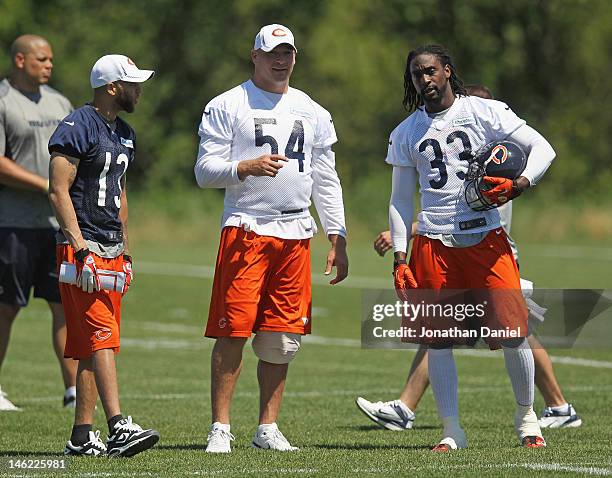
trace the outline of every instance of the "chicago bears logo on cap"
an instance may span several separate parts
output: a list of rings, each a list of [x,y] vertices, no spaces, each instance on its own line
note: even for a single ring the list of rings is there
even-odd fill
[[[273,36],[278,36],[276,37],[285,36],[287,35],[286,31],[280,28],[276,28],[272,33]]]
[[[500,144],[500,145],[495,146],[491,152],[490,158],[493,162],[497,164],[501,164],[505,162],[508,157],[508,148],[504,145]]]

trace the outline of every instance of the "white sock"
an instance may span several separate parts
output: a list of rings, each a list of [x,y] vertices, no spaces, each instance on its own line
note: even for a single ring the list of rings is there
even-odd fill
[[[561,412],[565,412],[569,406],[567,402],[563,404],[558,406],[554,406],[550,407],[553,411]]]
[[[517,408],[516,413],[517,417],[525,417],[534,413],[532,405],[526,405],[528,406],[521,405],[517,405]]]
[[[457,372],[453,354],[452,348],[438,349],[429,348],[428,353],[428,359],[429,379],[431,384],[440,418],[451,417],[458,417],[458,406],[457,389],[458,385]]]
[[[269,432],[271,431],[278,430],[278,427],[276,423],[271,423],[273,424],[260,424],[257,429],[257,434],[265,432]]]
[[[76,386],[73,386],[66,388],[64,397],[75,396],[76,396]]]
[[[211,427],[211,430],[222,430],[229,433],[230,431],[230,424],[225,424],[218,422],[214,422]]]
[[[535,371],[533,353],[526,339],[517,347],[513,348],[509,347],[503,347],[506,368],[512,385],[516,401],[519,405],[526,406],[532,406],[534,399],[534,377]]]
[[[519,404],[517,407],[515,414],[515,428],[520,441],[527,436],[542,436],[542,434],[538,423],[538,419],[531,405],[524,406]]]

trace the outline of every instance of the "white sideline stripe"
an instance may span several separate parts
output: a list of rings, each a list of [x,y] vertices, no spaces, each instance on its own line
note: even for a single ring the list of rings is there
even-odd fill
[[[179,277],[187,277],[213,279],[214,275],[214,268],[210,266],[173,263],[145,262],[138,262],[137,273],[156,275],[161,275]],[[378,277],[351,276],[335,286],[362,289],[362,288],[379,289],[390,288],[391,280]],[[312,274],[312,283],[316,285],[329,285],[329,281],[334,277],[333,273],[329,276],[324,276],[317,274]]]
[[[571,357],[561,356],[550,356],[551,361],[554,363],[574,365],[589,367],[598,368],[612,368],[612,362],[584,359]]]
[[[601,261],[612,261],[612,248],[600,247],[565,246],[524,245],[521,249],[527,255],[532,255],[542,257],[568,259],[585,259]]]
[[[186,277],[214,279],[214,268],[210,266],[174,263],[149,262],[145,261],[138,263],[137,273],[168,276],[175,277]],[[386,279],[382,277],[358,276],[352,275],[335,286],[356,289],[370,289],[391,290],[392,286],[391,279]],[[536,255],[541,256],[564,258],[589,258],[593,260],[612,260],[612,249],[601,249],[605,252],[600,256],[596,254],[588,255],[578,255],[575,250],[582,250],[578,248],[568,248],[573,253],[566,255],[555,255],[555,252],[542,248],[541,252]],[[326,276],[316,273],[311,275],[312,285],[328,285],[333,275]],[[612,299],[612,293],[605,294],[605,296]]]
[[[522,249],[524,254],[542,257],[568,259],[587,259],[601,261],[612,261],[612,248],[601,247],[568,246],[530,245],[526,244]],[[214,267],[202,265],[198,265],[174,263],[150,262],[139,262],[137,271],[147,274],[205,278],[212,279],[214,275]],[[390,280],[380,277],[350,276],[345,280],[337,285],[354,288],[390,288]],[[320,284],[328,284],[330,278],[313,275],[313,283]]]
[[[186,277],[214,279],[214,268],[210,266],[174,263],[149,262],[145,261],[138,263],[137,273],[168,276],[175,277]],[[335,286],[357,289],[372,289],[391,290],[391,279],[386,279],[381,277],[359,276],[352,275]],[[568,249],[572,253],[555,255],[557,253],[542,247],[541,251],[536,255],[548,257],[586,259],[612,261],[612,249],[605,249],[601,248],[602,252],[598,254],[584,255],[580,255],[575,251],[583,249],[575,247],[562,248],[561,250]],[[328,285],[333,275],[326,276],[316,273],[311,275],[312,285]],[[604,294],[606,297],[611,298],[612,294]]]
[[[612,368],[612,362],[608,361],[586,359],[563,356],[550,356],[551,361],[555,363],[572,365],[596,368]],[[312,335],[305,336],[302,342],[323,345],[352,347],[361,348],[361,341],[354,339],[332,338]],[[458,355],[469,356],[484,358],[503,358],[503,355],[492,351],[485,350],[463,349],[458,349],[453,352]],[[407,348],[408,351],[415,352],[417,349]]]
[[[612,470],[608,468],[565,465],[553,463],[512,463],[490,464],[474,464],[465,465],[441,464],[434,465],[438,471],[446,470],[473,469],[512,469],[521,468],[536,471],[546,471],[572,473],[579,473],[584,475],[603,476],[612,476]],[[196,476],[250,474],[309,474],[320,473],[321,469],[313,468],[261,468],[236,467],[221,469],[207,469],[184,472]],[[117,476],[124,477],[158,476],[151,472],[126,472],[114,471],[112,472],[82,472],[72,476],[87,478],[106,477],[113,477]],[[412,469],[382,468],[353,468],[349,470],[354,474],[372,473],[377,474],[399,473],[401,471],[412,471],[423,472],[432,467],[425,466]],[[29,476],[20,474],[6,476],[16,477]]]
[[[182,349],[185,350],[204,349],[210,347],[211,342],[206,340],[149,339],[124,338],[120,341],[122,346],[143,348],[148,350],[163,349],[178,350]],[[357,348],[361,348],[361,343],[358,339],[324,337],[315,335],[308,335],[303,338],[303,342],[318,345]],[[553,363],[603,369],[612,369],[612,362],[608,361],[587,359],[564,356],[555,356],[551,355],[550,358]],[[486,350],[458,349],[453,352],[461,356],[468,356],[487,359],[494,358],[500,359],[504,356],[501,354]],[[179,327],[172,325],[171,328],[175,330],[188,331],[192,331],[191,326],[181,326]],[[416,352],[416,349],[407,348],[406,351]],[[159,323],[156,329],[160,330]],[[198,327],[198,333],[202,332]]]
[[[603,476],[612,476],[612,469],[594,467],[572,466],[559,464],[533,463],[524,463],[522,464],[506,464],[503,468],[517,468],[517,467],[540,471],[557,471],[571,473],[579,473],[588,475]],[[496,467],[494,464],[492,467]]]
[[[333,396],[350,396],[354,398],[361,396],[366,397],[381,394],[397,394],[397,388],[379,388],[373,389],[347,390],[335,390],[331,389],[302,391],[285,391],[282,396],[292,398],[315,398]],[[208,398],[205,392],[199,393],[175,393],[153,394],[126,394],[121,396],[122,399],[131,400],[170,401],[183,400],[204,400]],[[52,396],[26,397],[18,400],[18,405],[41,403],[50,403],[54,402],[59,403],[59,399],[57,395]],[[470,385],[461,389],[461,394],[481,394],[484,392],[500,390],[498,385],[488,386]],[[576,393],[582,392],[587,393],[611,391],[612,387],[600,386],[585,387],[575,386],[568,386],[563,389]],[[259,390],[245,391],[235,392],[234,396],[242,397],[255,398],[259,397]],[[71,408],[69,413],[73,413]]]
[[[211,344],[207,344],[205,340],[192,340],[160,339],[147,339],[121,338],[121,346],[134,347],[152,350],[160,349],[181,350],[187,350],[202,349]]]
[[[355,397],[365,395],[373,395],[379,393],[397,393],[397,388],[378,388],[366,390],[332,390],[328,389],[319,391],[315,390],[303,391],[285,391],[282,396],[292,398],[307,398],[333,396],[351,396]],[[202,393],[178,393],[156,394],[126,394],[121,396],[122,400],[166,400],[207,399],[207,394],[203,391]],[[19,399],[19,404],[26,403],[35,403],[58,402],[58,396],[42,396]],[[259,390],[245,391],[235,392],[233,396],[244,397],[259,397]],[[495,387],[487,387],[487,389],[498,389]]]
[[[337,346],[359,348],[361,347],[361,341],[356,339],[342,338],[333,338],[314,335],[307,335],[302,338],[302,342],[312,344],[328,346]]]

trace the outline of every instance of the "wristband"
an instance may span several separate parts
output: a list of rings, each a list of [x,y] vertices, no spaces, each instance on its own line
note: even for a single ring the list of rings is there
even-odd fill
[[[75,252],[74,256],[79,262],[83,262],[86,257],[90,254],[90,250],[87,248],[83,248],[85,249],[80,249],[79,251]]]

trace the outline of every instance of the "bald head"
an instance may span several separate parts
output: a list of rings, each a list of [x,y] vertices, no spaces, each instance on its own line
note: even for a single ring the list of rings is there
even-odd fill
[[[38,91],[39,86],[48,83],[53,67],[53,54],[52,49],[48,41],[44,38],[38,35],[26,34],[18,37],[11,46],[12,67],[11,80],[14,86],[23,91]]]
[[[19,53],[26,55],[41,47],[46,47],[50,48],[49,42],[44,38],[40,36],[31,34],[24,34],[15,39],[11,46],[10,52],[13,63],[15,62],[15,56]]]

